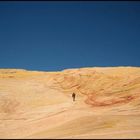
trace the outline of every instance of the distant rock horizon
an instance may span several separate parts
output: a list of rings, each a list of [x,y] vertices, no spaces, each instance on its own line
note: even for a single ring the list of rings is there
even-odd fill
[[[12,71],[12,70],[19,71],[38,71],[49,72],[53,72],[54,71],[54,72],[58,71],[71,70],[81,69],[85,69],[89,68],[87,69],[100,68],[108,68],[106,69],[111,68],[139,68],[139,66],[91,66],[89,67],[80,67],[68,68],[64,68],[60,70],[52,70],[53,71],[49,70],[40,70],[34,69],[20,68],[9,68],[11,67],[7,68],[0,68],[0,70],[3,70],[1,71],[5,70]]]

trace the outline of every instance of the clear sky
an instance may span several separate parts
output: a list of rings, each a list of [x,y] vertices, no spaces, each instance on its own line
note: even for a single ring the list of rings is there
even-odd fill
[[[108,2],[99,2],[95,1],[91,2],[76,2],[72,1],[66,2],[49,2],[34,2],[1,2],[0,3],[0,68],[15,68],[33,70],[55,71],[70,68],[106,66],[140,66],[140,2],[125,1],[123,2]]]

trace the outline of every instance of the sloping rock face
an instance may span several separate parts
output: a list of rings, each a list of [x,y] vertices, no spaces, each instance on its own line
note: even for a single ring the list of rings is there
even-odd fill
[[[93,68],[67,69],[59,72],[48,72],[30,71],[19,69],[0,69],[0,138],[140,138],[140,67],[95,67]],[[74,103],[71,96],[72,92],[76,93],[76,100]],[[84,126],[82,128],[81,122]]]
[[[56,75],[54,79],[53,80],[52,87],[53,87],[60,90],[60,91],[68,93],[73,92],[87,96],[87,98],[84,103],[86,103],[93,106],[108,106],[112,105],[130,103],[134,100],[135,102],[139,101],[140,93],[139,95],[140,89],[140,72],[139,68],[133,68],[127,67],[129,68],[118,67],[120,68],[86,68],[74,70],[65,70],[61,73]]]

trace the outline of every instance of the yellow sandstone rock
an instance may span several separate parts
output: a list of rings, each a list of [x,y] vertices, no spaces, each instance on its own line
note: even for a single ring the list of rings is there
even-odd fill
[[[89,68],[67,69],[59,72],[31,71],[19,69],[0,69],[0,139],[7,138],[140,138],[140,67],[90,67]],[[73,102],[71,94],[76,92],[76,101]]]

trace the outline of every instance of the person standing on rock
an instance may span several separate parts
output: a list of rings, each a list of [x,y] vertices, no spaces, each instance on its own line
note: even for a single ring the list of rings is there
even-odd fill
[[[75,101],[75,97],[76,95],[77,94],[73,93],[72,94],[73,101]]]

